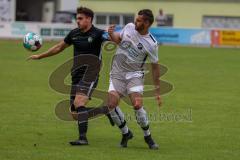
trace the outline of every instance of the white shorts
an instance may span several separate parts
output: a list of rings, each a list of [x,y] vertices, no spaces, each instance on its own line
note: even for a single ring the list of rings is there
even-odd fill
[[[115,91],[119,93],[123,96],[130,95],[128,94],[134,93],[138,93],[143,94],[144,86],[143,74],[139,74],[136,72],[129,72],[124,79],[118,79],[111,77],[110,79],[110,83],[108,92],[113,91]]]

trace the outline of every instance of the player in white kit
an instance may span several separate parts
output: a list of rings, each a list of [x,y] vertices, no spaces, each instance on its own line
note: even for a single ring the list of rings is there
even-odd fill
[[[159,89],[160,81],[159,79],[160,75],[160,71],[158,61],[158,46],[157,42],[149,32],[149,29],[152,24],[154,20],[154,17],[151,10],[147,9],[144,9],[139,12],[134,24],[132,23],[127,24],[120,33],[114,32],[115,26],[111,25],[108,29],[110,39],[119,45],[113,60],[112,67],[110,75],[110,81],[108,103],[108,107],[110,111],[111,116],[115,124],[119,127],[122,132],[122,139],[120,145],[122,147],[127,147],[128,140],[133,139],[133,134],[128,128],[125,120],[124,115],[118,106],[121,97],[128,95],[130,98],[135,111],[136,119],[141,128],[143,129],[145,142],[147,143],[150,149],[158,149],[158,145],[153,141],[149,128],[149,124],[147,114],[143,106],[143,102],[144,74],[144,65],[148,56],[151,63],[153,72],[153,78],[156,90],[156,96],[159,106],[161,105],[160,91]]]

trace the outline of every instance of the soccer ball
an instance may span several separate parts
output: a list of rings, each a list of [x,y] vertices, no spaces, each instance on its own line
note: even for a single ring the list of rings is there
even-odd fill
[[[31,33],[27,33],[24,37],[24,39],[23,44],[26,49],[33,52],[39,50],[41,48],[42,44],[42,38],[37,34],[30,32]]]

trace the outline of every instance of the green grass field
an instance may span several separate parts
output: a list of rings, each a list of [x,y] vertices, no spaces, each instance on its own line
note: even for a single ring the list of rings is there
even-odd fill
[[[188,114],[189,109],[192,111],[191,117],[193,121],[179,121],[175,119],[156,121],[152,122],[151,129],[153,136],[160,146],[160,150],[156,151],[149,150],[143,140],[143,135],[141,130],[133,119],[128,121],[129,127],[133,130],[135,137],[129,144],[128,149],[122,149],[118,147],[121,136],[118,128],[110,126],[106,118],[100,118],[90,122],[89,127],[88,138],[90,142],[90,146],[76,147],[68,146],[68,141],[73,140],[77,138],[77,127],[75,122],[67,122],[58,119],[55,114],[55,106],[60,100],[68,99],[68,95],[58,93],[49,87],[48,80],[51,73],[59,66],[72,57],[72,48],[57,56],[39,61],[26,61],[25,59],[31,54],[24,49],[20,41],[8,41],[0,40],[0,132],[0,160],[7,160],[91,160],[95,159],[112,160],[144,160],[217,160],[224,159],[235,160],[239,159],[240,153],[240,129],[239,125],[240,121],[240,97],[240,87],[239,83],[240,77],[240,49],[187,48],[189,47],[161,47],[159,51],[160,59],[161,63],[169,68],[168,72],[161,78],[174,85],[174,90],[163,96],[164,106],[159,112],[154,98],[145,99],[145,105],[148,112],[157,114],[176,115]],[[111,60],[112,54],[104,53],[104,62],[103,75],[99,83],[99,88],[106,91],[108,88],[108,80],[109,64]],[[133,110],[122,102],[121,106],[125,113],[129,113],[134,118]],[[41,50],[42,52],[55,43],[46,43]],[[98,102],[95,99],[93,104]]]

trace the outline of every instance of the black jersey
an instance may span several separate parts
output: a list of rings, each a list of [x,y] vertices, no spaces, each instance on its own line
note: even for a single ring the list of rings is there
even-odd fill
[[[91,65],[95,63],[91,62],[88,61],[98,60],[101,61],[101,47],[103,42],[107,40],[104,36],[105,33],[104,30],[99,29],[93,26],[87,32],[83,32],[78,28],[77,28],[73,30],[65,37],[64,41],[66,44],[73,45],[74,49],[74,62],[72,70],[72,74],[73,78],[76,77],[83,76],[83,74],[86,74],[87,65],[90,63]],[[100,65],[95,65],[96,70],[95,73],[98,73],[100,70]],[[99,62],[96,62],[96,64],[99,64]],[[91,58],[91,57],[95,57],[96,58]],[[84,55],[84,58],[80,58],[83,57]],[[80,60],[83,59],[85,60]]]

